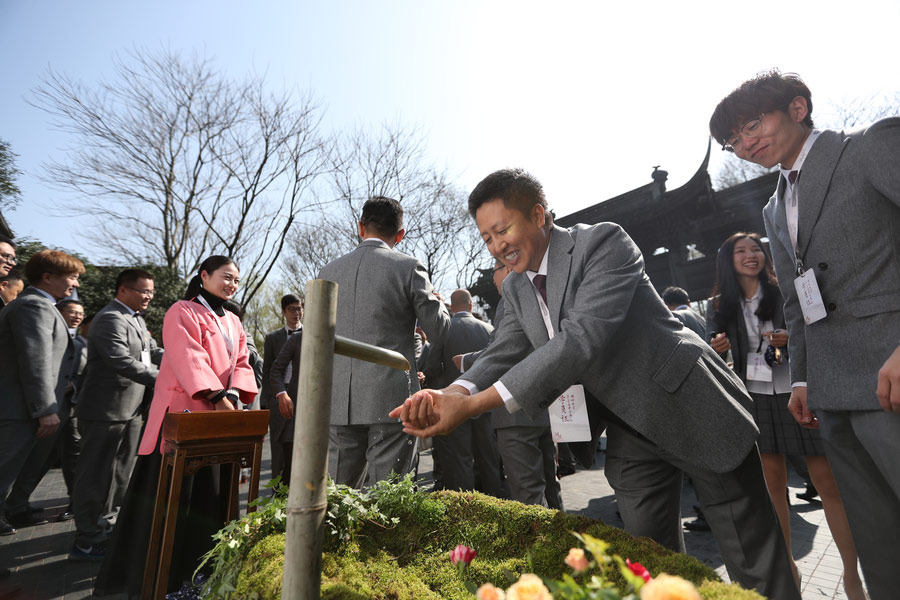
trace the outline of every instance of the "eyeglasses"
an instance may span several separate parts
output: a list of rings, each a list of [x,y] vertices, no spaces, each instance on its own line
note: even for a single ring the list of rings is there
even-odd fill
[[[303,309],[302,306],[289,306],[284,309],[286,312],[301,313],[302,313]]]
[[[757,137],[763,133],[762,120],[766,113],[762,113],[758,117],[748,121],[743,125],[738,133],[726,140],[722,147],[722,151],[734,152],[741,147],[742,141],[744,137],[753,138]]]
[[[155,294],[155,290],[144,290],[131,287],[127,288],[143,296],[151,297],[152,298]]]
[[[0,258],[4,261],[9,264],[17,264],[17,258],[14,254],[6,253],[0,253]]]

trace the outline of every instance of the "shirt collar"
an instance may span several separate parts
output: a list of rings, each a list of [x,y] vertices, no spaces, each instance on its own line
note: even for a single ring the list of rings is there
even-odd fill
[[[545,251],[541,263],[537,272],[531,271],[526,271],[526,274],[532,282],[535,276],[540,274],[546,276],[548,268],[549,242],[546,250]]]
[[[383,239],[372,237],[374,238],[367,238],[363,239],[360,245],[366,244],[367,245],[374,245],[383,247],[385,249],[391,250],[391,248]]]
[[[799,173],[802,168],[802,166],[812,147],[821,132],[818,130],[812,130],[805,141],[796,161],[794,163],[790,169],[781,168],[781,173],[790,187],[792,187],[789,177],[790,172],[795,171]]]
[[[55,305],[60,300],[55,299],[52,295],[45,291],[41,289],[34,286],[30,286],[30,288],[37,292],[41,295],[48,299]]]
[[[136,311],[132,309],[122,302],[117,298],[114,298],[114,301],[118,303],[123,307],[124,307],[130,316],[134,316],[134,315]]]
[[[287,333],[299,331],[302,329],[302,324],[303,323],[299,324],[297,328],[292,330],[292,329],[285,325],[284,329]]]

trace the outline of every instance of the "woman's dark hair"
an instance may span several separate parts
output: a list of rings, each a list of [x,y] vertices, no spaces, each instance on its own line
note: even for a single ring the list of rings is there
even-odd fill
[[[197,273],[190,281],[185,292],[183,299],[188,300],[192,299],[198,295],[202,286],[202,280],[200,274],[205,270],[209,275],[222,267],[231,264],[235,264],[231,258],[220,255],[213,255],[204,260],[198,268]]]
[[[758,275],[762,292],[762,298],[755,314],[764,321],[769,320],[774,316],[779,296],[778,284],[769,254],[758,233],[738,232],[729,237],[718,250],[716,265],[716,282],[712,292],[715,317],[716,331],[725,331],[727,324],[741,315],[741,304],[743,293],[734,270],[733,252],[735,244],[742,239],[750,239],[762,249],[765,259],[764,267]]]

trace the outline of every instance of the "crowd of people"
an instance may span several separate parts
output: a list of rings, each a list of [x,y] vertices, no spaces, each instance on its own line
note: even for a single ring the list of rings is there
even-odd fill
[[[801,574],[791,555],[786,462],[800,456],[817,491],[844,565],[843,582],[848,599],[891,599],[900,582],[894,563],[900,534],[900,278],[900,119],[886,119],[858,132],[819,131],[813,127],[811,93],[799,77],[772,70],[745,82],[719,103],[710,122],[711,135],[739,158],[781,170],[777,188],[764,211],[767,241],[758,232],[735,232],[717,251],[716,280],[703,318],[680,287],[658,293],[645,273],[642,254],[620,226],[610,223],[556,227],[539,180],[519,168],[488,174],[469,195],[468,208],[494,261],[494,283],[502,297],[490,324],[474,316],[472,294],[459,288],[444,303],[419,260],[394,249],[405,235],[402,205],[389,197],[372,197],[361,208],[358,248],[324,266],[318,277],[339,283],[336,334],[402,353],[419,376],[340,356],[335,356],[328,458],[329,475],[338,483],[360,488],[416,471],[421,440],[432,439],[436,487],[485,493],[562,510],[560,476],[593,463],[601,433],[607,437],[605,468],[626,530],[684,552],[680,500],[683,477],[689,477],[732,580],[774,599],[800,599]],[[136,267],[120,272],[110,304],[89,316],[74,293],[83,264],[62,251],[41,250],[18,272],[13,240],[0,240],[0,536],[47,520],[28,498],[52,464],[60,462],[71,503],[58,519],[74,519],[76,531],[69,559],[103,561],[94,593],[140,593],[159,469],[161,426],[167,411],[269,409],[272,476],[290,482],[303,332],[303,299],[290,292],[280,299],[282,326],[266,335],[262,357],[241,324],[242,308],[231,300],[240,283],[240,268],[227,256],[210,256],[200,264],[183,297],[166,311],[159,348],[142,317],[154,295],[153,275]],[[183,483],[169,589],[177,589],[191,574],[224,521],[229,465],[201,468]]]

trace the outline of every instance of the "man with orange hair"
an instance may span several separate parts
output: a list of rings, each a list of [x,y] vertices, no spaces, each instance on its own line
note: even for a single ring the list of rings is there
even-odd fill
[[[30,285],[18,298],[0,313],[0,387],[4,394],[4,400],[0,405],[0,508],[5,509],[7,496],[22,470],[36,441],[53,436],[60,424],[59,414],[67,414],[62,408],[66,381],[59,372],[66,351],[71,342],[67,324],[55,306],[58,301],[71,295],[78,286],[78,278],[85,268],[80,260],[61,251],[43,250],[34,255],[25,266],[25,273]],[[36,524],[44,521],[29,511],[12,515],[14,521],[22,525]],[[0,518],[0,534],[5,535],[15,532],[12,525]]]

